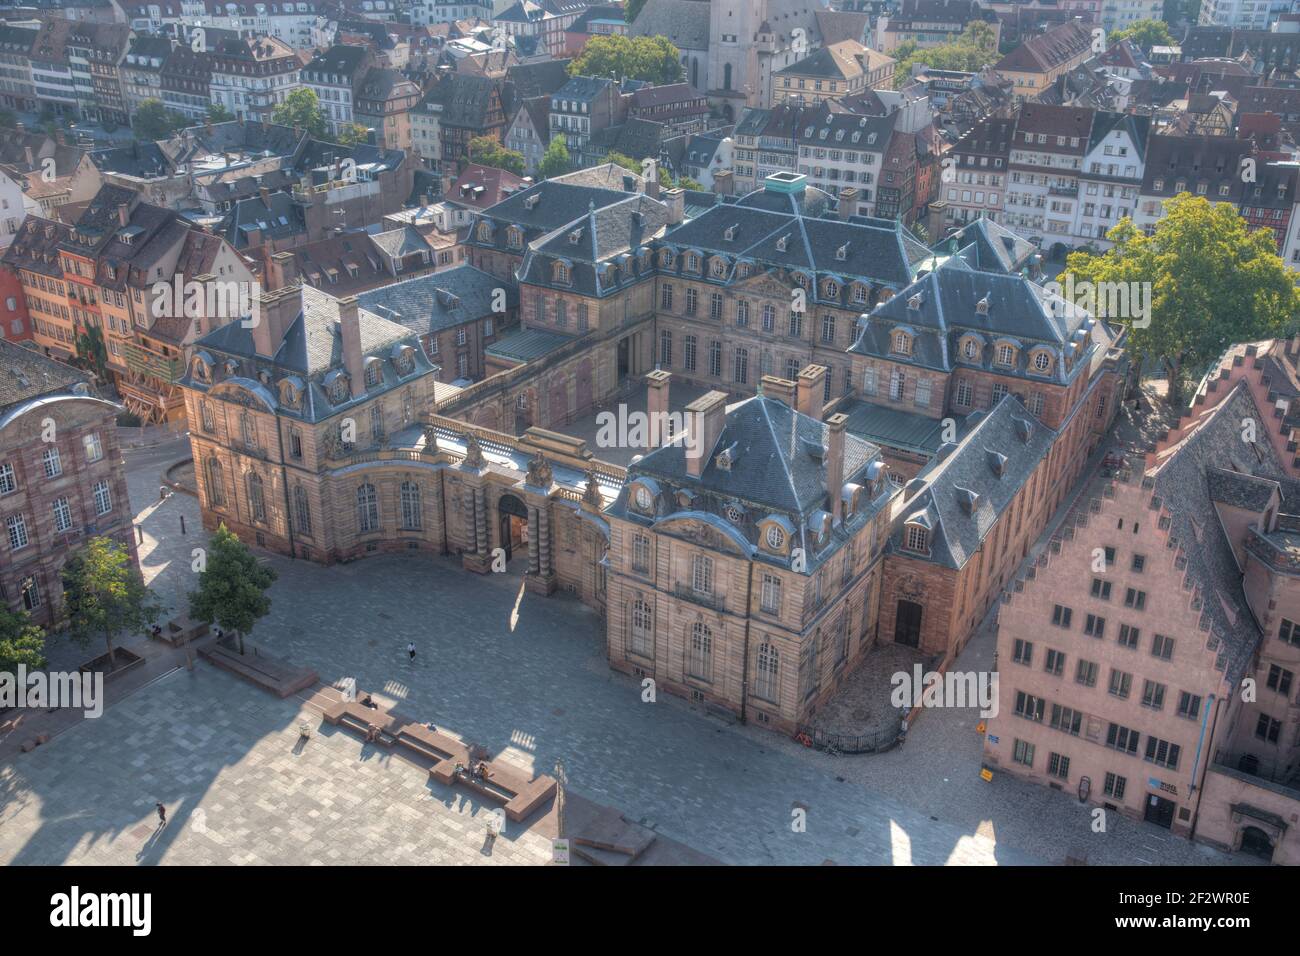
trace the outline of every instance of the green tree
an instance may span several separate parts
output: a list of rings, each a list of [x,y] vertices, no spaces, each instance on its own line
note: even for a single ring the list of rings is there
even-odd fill
[[[239,652],[244,653],[243,636],[270,610],[271,601],[266,592],[277,576],[273,569],[259,561],[239,539],[221,523],[209,542],[205,569],[199,574],[199,587],[189,594],[189,613],[194,620],[217,625],[224,630],[235,634],[239,642]]]
[[[551,140],[538,166],[538,175],[545,180],[569,172],[571,167],[571,159],[565,142],[562,136],[556,135]]]
[[[701,183],[687,176],[682,176],[677,180],[676,185],[683,189],[693,191],[706,191]]]
[[[680,51],[663,36],[647,37],[630,37],[614,35],[604,35],[591,38],[567,69],[570,75],[642,80],[662,85],[680,82],[682,75]]]
[[[33,622],[25,612],[11,612],[0,605],[0,672],[15,673],[20,664],[25,665],[29,670],[43,668],[47,662],[44,656],[45,634],[42,628]]]
[[[369,132],[368,128],[356,123],[346,123],[341,126],[335,140],[341,145],[348,146],[367,143]]]
[[[139,139],[149,141],[161,140],[171,136],[173,132],[187,125],[187,120],[176,112],[167,110],[160,99],[147,99],[140,104],[132,118],[132,129]]]
[[[471,162],[490,167],[499,168],[518,175],[523,175],[526,164],[524,156],[517,152],[506,149],[498,140],[491,136],[482,136],[471,139],[469,146],[469,157]]]
[[[111,667],[115,666],[114,640],[122,631],[140,631],[157,619],[159,608],[153,601],[153,594],[143,581],[126,547],[110,538],[100,536],[89,539],[85,547],[74,553],[65,566],[62,575],[71,636],[84,646],[97,637],[104,638]]]
[[[985,21],[977,20],[969,23],[958,37],[951,42],[926,49],[919,49],[914,41],[905,41],[892,53],[896,60],[894,79],[895,88],[900,88],[910,80],[912,64],[922,64],[937,69],[967,72],[977,72],[1001,58],[993,28]]]
[[[214,123],[221,123],[234,121],[237,118],[227,109],[222,104],[214,103],[209,106],[207,110],[207,117],[210,122]]]
[[[1297,273],[1287,268],[1278,255],[1272,233],[1267,230],[1248,231],[1247,225],[1232,206],[1183,193],[1165,202],[1165,214],[1148,237],[1126,217],[1107,236],[1115,245],[1101,256],[1076,251],[1068,257],[1065,272],[1057,280],[1068,290],[1067,275],[1071,274],[1077,290],[1080,279],[1092,282],[1098,302],[1104,298],[1099,282],[1125,283],[1131,298],[1149,288],[1150,313],[1130,325],[1128,348],[1142,362],[1158,362],[1168,379],[1170,404],[1178,408],[1186,380],[1203,372],[1232,343],[1261,340],[1290,333],[1300,312],[1300,290],[1296,287]],[[1111,316],[1122,321],[1130,316]]]
[[[1136,46],[1145,51],[1149,51],[1153,47],[1159,45],[1171,45],[1175,42],[1169,31],[1168,26],[1164,21],[1147,19],[1138,21],[1123,29],[1112,32],[1108,38],[1108,42],[1112,44],[1125,39],[1131,40]]]
[[[108,356],[102,329],[97,326],[87,326],[84,330],[76,333],[74,343],[78,360],[82,366],[95,372],[101,381],[108,381],[110,377],[107,366]]]
[[[634,159],[624,154],[614,151],[610,151],[606,157],[606,162],[615,164],[631,171],[641,174],[643,168],[641,163]]]
[[[272,112],[272,123],[302,129],[314,138],[324,138],[327,132],[327,124],[316,93],[309,88],[301,87],[289,93],[281,103],[276,105]]]

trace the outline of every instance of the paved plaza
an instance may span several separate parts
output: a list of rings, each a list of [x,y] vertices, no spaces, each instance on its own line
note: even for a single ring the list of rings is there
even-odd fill
[[[448,558],[393,555],[326,568],[272,556],[278,573],[271,613],[258,624],[252,640],[270,652],[316,669],[326,684],[350,677],[381,700],[546,773],[562,757],[572,790],[702,852],[731,864],[1055,864],[1073,856],[1094,864],[1239,862],[1150,825],[1110,815],[1106,833],[1092,833],[1090,809],[1071,796],[997,775],[985,784],[974,711],[945,710],[923,713],[902,749],[873,756],[833,757],[804,749],[789,739],[704,714],[671,697],[644,704],[639,684],[606,668],[600,617],[572,598],[527,595],[517,574],[472,575]],[[357,736],[325,726],[302,746],[297,734],[300,700],[281,701],[202,664],[159,678],[43,747],[0,764],[0,862],[332,863],[545,862],[550,841],[514,826],[485,854],[480,808],[429,783],[423,770],[364,746]],[[130,453],[130,487],[146,538],[140,558],[157,591],[176,607],[193,583],[189,554],[201,540],[195,499],[178,494],[157,505],[158,474],[177,457],[165,448]],[[987,630],[971,642],[958,667],[989,668],[995,643]],[[153,801],[167,802],[174,822],[154,837]],[[418,648],[414,664],[405,655],[408,640]],[[191,533],[179,535],[181,513]]]

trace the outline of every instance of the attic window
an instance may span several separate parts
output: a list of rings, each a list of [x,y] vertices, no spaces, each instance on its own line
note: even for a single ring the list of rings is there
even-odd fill
[[[962,345],[962,353],[965,359],[970,360],[976,360],[979,350],[979,343],[973,338],[966,338]]]
[[[512,248],[520,248],[522,245],[523,235],[521,230],[516,226],[511,226],[507,232],[507,239],[508,245]]]
[[[837,248],[835,256],[838,261],[846,261],[850,244],[846,243]]]
[[[720,258],[715,258],[712,263],[711,272],[713,276],[719,278],[724,277],[726,270],[726,261]]]
[[[908,304],[908,310],[919,311],[922,303],[922,296],[919,292],[909,297]]]
[[[562,283],[570,283],[570,274],[568,266],[562,262],[556,262],[554,265],[554,281]]]
[[[541,193],[536,193],[525,198],[524,203],[525,210],[533,210],[540,201],[541,197]]]
[[[1002,345],[998,347],[997,358],[999,364],[1005,366],[1010,366],[1014,363],[1015,357],[1015,348],[1009,345]]]
[[[582,237],[582,229],[575,229],[569,233],[568,239],[570,243],[575,245],[578,244]]]
[[[987,460],[991,471],[995,475],[1000,478],[1004,475],[1007,458],[1006,456],[990,449],[986,449]]]
[[[1034,367],[1037,371],[1045,373],[1050,370],[1051,364],[1051,356],[1045,351],[1039,351],[1034,358]]]
[[[895,352],[906,355],[910,353],[911,349],[911,337],[905,332],[900,330],[895,333],[893,340],[893,348]]]
[[[928,553],[929,547],[928,530],[918,525],[907,525],[904,540],[904,546],[907,550],[919,553]]]
[[[724,239],[729,242],[734,241],[738,226],[733,224],[724,230]]]
[[[989,311],[989,300],[987,295],[986,295],[976,303],[976,312],[980,315],[987,315]]]
[[[789,236],[788,234],[779,238],[776,244],[777,251],[784,252],[787,250]]]

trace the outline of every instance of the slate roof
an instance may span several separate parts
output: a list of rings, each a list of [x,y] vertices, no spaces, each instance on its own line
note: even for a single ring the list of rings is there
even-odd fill
[[[1263,513],[1275,494],[1281,491],[1277,481],[1237,472],[1211,465],[1205,470],[1209,500],[1256,513]]]
[[[512,309],[518,305],[518,292],[516,287],[470,265],[466,264],[443,271],[383,286],[357,295],[361,309],[420,334],[435,332],[492,315],[495,289],[502,288],[506,290],[505,308]]]
[[[1210,633],[1225,680],[1235,684],[1247,671],[1261,636],[1241,586],[1242,579],[1232,544],[1214,513],[1214,495],[1228,496],[1227,481],[1233,480],[1239,494],[1255,484],[1247,479],[1225,479],[1224,470],[1266,477],[1284,474],[1270,442],[1242,443],[1241,423],[1244,419],[1265,420],[1244,379],[1222,400],[1189,425],[1187,434],[1148,459],[1145,476],[1154,483],[1151,494],[1169,520],[1168,542],[1186,562],[1186,574],[1199,593],[1202,609],[1201,629]],[[1245,499],[1253,500],[1254,490]]]
[[[46,357],[38,352],[5,339],[0,339],[0,412],[6,411],[15,404],[43,396],[68,392],[75,386],[90,381],[86,374],[70,366]]]
[[[258,395],[281,415],[317,422],[437,369],[428,361],[415,333],[399,324],[360,308],[358,312],[363,356],[380,358],[382,377],[380,385],[371,387],[355,399],[350,394],[337,404],[330,403],[323,382],[331,372],[344,370],[337,298],[308,287],[302,287],[302,311],[288,327],[273,359],[257,355],[251,331],[237,321],[214,329],[194,344],[194,355],[207,354],[219,359],[233,360],[236,366],[233,373],[224,372],[211,384],[195,379],[190,367],[180,384],[201,391],[220,386],[223,380],[233,378],[246,389]],[[279,403],[279,382],[286,377],[296,377],[302,384],[303,400],[297,409]],[[410,346],[415,368],[404,376],[398,371],[394,358],[394,346]]]
[[[555,350],[573,341],[572,337],[536,328],[523,328],[499,339],[485,349],[485,354],[521,362],[532,361]]]
[[[540,62],[514,65],[507,69],[507,79],[514,84],[515,94],[518,99],[529,99],[541,96],[551,96],[568,82],[569,77],[567,69],[572,59],[560,59]]]
[[[898,513],[904,517],[891,536],[890,551],[960,570],[975,553],[1002,513],[1049,452],[1058,433],[1035,419],[1013,395],[1007,394],[989,413],[974,412],[966,420],[971,429],[953,446],[945,446],[914,480],[924,480],[921,490],[902,504]],[[925,556],[903,548],[908,525],[920,525],[929,531],[929,553]]]
[[[705,255],[722,254],[730,260],[729,277],[733,276],[736,260],[748,259],[759,267],[774,266],[842,277],[841,286],[855,278],[901,287],[912,281],[917,265],[931,254],[896,222],[881,220],[865,220],[846,222],[796,214],[787,195],[767,193],[783,211],[755,208],[759,203],[750,201],[753,193],[736,203],[724,203],[713,206],[696,217],[668,231],[663,243],[681,250],[696,250]],[[822,301],[819,282],[815,301]],[[843,248],[844,259],[837,257]]]
[[[258,231],[262,242],[305,234],[306,226],[302,208],[288,192],[275,192],[268,195],[266,203],[260,195],[236,201],[219,226],[219,233],[237,249],[246,249],[250,244],[250,237]]]
[[[849,433],[878,445],[932,456],[943,443],[943,421],[917,413],[854,399],[838,409],[849,417],[845,428]],[[965,416],[954,419],[958,426],[958,435],[964,434]]]
[[[976,271],[1010,274],[1018,273],[1029,264],[1038,251],[1035,246],[1003,226],[987,218],[980,218],[964,226],[945,241],[946,245],[957,250],[957,254]]]
[[[1090,28],[1077,21],[1071,20],[1054,27],[1040,35],[1029,38],[994,65],[995,71],[1020,72],[1048,72],[1091,48],[1092,37]]]
[[[679,50],[707,51],[709,47],[711,11],[710,4],[693,0],[648,0],[628,29],[628,36],[664,36]]]
[[[809,556],[809,574],[845,539],[831,540],[818,547],[808,532],[828,502],[825,450],[829,437],[829,426],[814,418],[801,414],[780,401],[759,395],[727,407],[724,426],[713,448],[702,450],[707,459],[698,479],[689,475],[686,446],[681,440],[659,447],[628,467],[628,479],[616,502],[607,510],[622,517],[638,517],[628,506],[629,486],[641,477],[667,486],[664,501],[672,501],[659,516],[659,520],[669,519],[677,509],[675,493],[678,489],[696,497],[688,514],[706,516],[711,523],[724,522],[728,533],[744,535],[753,545],[757,539],[757,530],[751,519],[739,527],[724,517],[727,506],[738,504],[753,518],[783,517],[796,535],[795,547],[802,547]],[[846,433],[844,437],[843,481],[872,489],[878,506],[888,492],[878,446]],[[731,468],[720,467],[717,458],[724,449],[730,454]],[[853,523],[865,520],[864,512],[858,512]]]
[[[1242,158],[1251,155],[1253,147],[1250,142],[1223,136],[1190,136],[1160,135],[1151,137],[1146,157],[1141,194],[1145,196],[1172,197],[1179,192],[1177,185],[1181,180],[1184,191],[1196,193],[1198,185],[1205,184],[1207,196],[1214,201],[1226,200],[1235,204],[1241,201],[1243,186],[1240,172]],[[1229,186],[1229,193],[1226,197],[1219,194],[1219,186]]]
[[[1065,384],[1086,368],[1093,350],[1108,348],[1112,339],[1106,325],[1051,291],[1020,275],[981,272],[943,265],[876,307],[859,325],[859,336],[848,351],[947,372],[962,366],[1029,380]],[[1030,369],[1031,349],[1043,345],[1053,358],[1047,374]],[[902,327],[910,334],[912,347],[909,355],[901,355],[893,350],[894,333]],[[1015,349],[1015,363],[1008,367],[994,362],[998,344],[1011,344]],[[973,360],[959,355],[959,341],[970,333],[980,346]],[[1083,340],[1085,351],[1076,358],[1072,347]],[[987,302],[987,314],[979,311],[981,301]]]

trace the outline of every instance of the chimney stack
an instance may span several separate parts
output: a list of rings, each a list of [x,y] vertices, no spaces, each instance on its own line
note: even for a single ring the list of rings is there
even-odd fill
[[[273,289],[281,289],[300,284],[296,257],[292,253],[286,252],[274,253],[270,258],[270,277]]]
[[[823,406],[824,380],[828,370],[825,366],[810,364],[799,373],[797,388],[797,410],[804,415],[820,420]]]
[[[343,355],[345,368],[350,380],[352,397],[357,398],[365,393],[364,370],[364,360],[359,323],[359,304],[356,296],[347,296],[338,300]]]
[[[121,227],[125,227],[129,225],[130,219],[130,206],[126,203],[120,203],[117,207],[119,223]]]
[[[301,289],[296,286],[285,289],[264,290],[255,299],[251,319],[252,334],[257,354],[269,358],[275,355],[289,326],[296,320],[301,309]]]
[[[34,169],[36,165],[35,161],[34,152],[31,146],[29,145],[24,146],[24,150],[26,165],[29,170]]]
[[[684,190],[678,187],[665,190],[661,193],[661,198],[666,204],[668,208],[667,221],[669,225],[678,225],[684,220]]]
[[[837,218],[842,221],[846,221],[852,216],[856,214],[859,194],[859,190],[855,187],[842,187],[838,197]]]
[[[262,201],[269,211],[271,207],[270,194],[269,188],[263,186],[259,188],[259,193]]]
[[[796,408],[796,382],[771,375],[764,375],[761,380],[761,388],[763,396],[781,402],[791,408]]]
[[[656,369],[646,375],[647,393],[647,415],[649,422],[649,433],[647,439],[650,448],[657,448],[664,444],[672,437],[668,416],[671,373],[665,370]]]
[[[842,520],[842,489],[845,482],[844,475],[844,461],[845,427],[849,417],[844,413],[836,413],[829,417],[826,423],[829,430],[827,448],[825,458],[829,512],[835,520]]]
[[[686,407],[688,434],[686,442],[686,454],[688,474],[696,479],[701,476],[725,425],[726,405],[726,393],[714,390],[709,392],[697,399]]]

